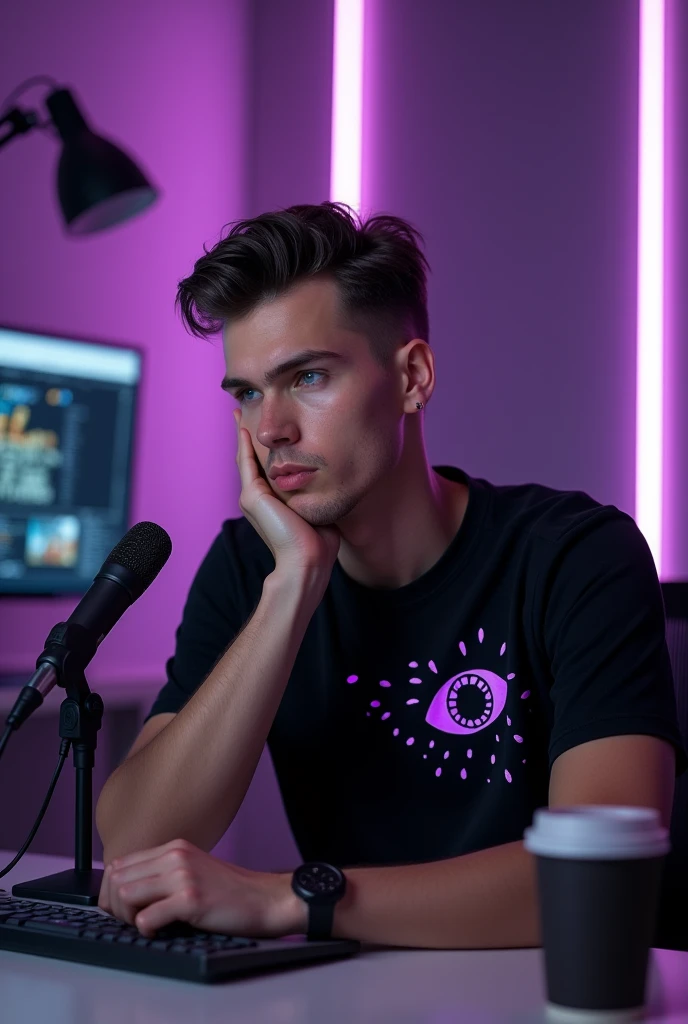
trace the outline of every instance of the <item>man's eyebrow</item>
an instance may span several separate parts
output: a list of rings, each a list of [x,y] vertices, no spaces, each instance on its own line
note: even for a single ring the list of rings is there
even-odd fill
[[[266,372],[263,379],[264,385],[268,386],[284,374],[314,360],[344,360],[344,356],[340,353],[324,350],[305,350],[289,358]],[[231,377],[225,376],[221,384],[222,389],[226,391],[241,387],[253,387],[253,383],[246,379],[238,377]]]

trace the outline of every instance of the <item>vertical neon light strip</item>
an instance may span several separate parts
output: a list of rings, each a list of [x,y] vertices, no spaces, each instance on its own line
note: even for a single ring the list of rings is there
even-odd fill
[[[344,202],[360,213],[361,193],[362,103],[364,0],[334,0],[333,80],[332,103],[330,199],[336,202]]]
[[[662,542],[663,424],[663,363],[664,329],[663,289],[664,279],[664,35],[665,13],[664,0],[640,0],[638,224],[636,439],[636,493],[635,518],[651,549],[657,570],[661,576]]]

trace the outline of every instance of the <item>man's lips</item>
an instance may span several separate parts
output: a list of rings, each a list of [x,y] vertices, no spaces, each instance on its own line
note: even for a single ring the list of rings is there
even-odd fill
[[[284,490],[289,490],[296,489],[305,485],[314,475],[317,470],[313,469],[307,469],[299,472],[287,474],[281,474],[275,477],[273,481],[278,488]]]
[[[310,471],[314,468],[297,464],[284,464],[280,466],[273,466],[267,475],[274,480],[277,476],[288,475],[293,475],[302,472]]]

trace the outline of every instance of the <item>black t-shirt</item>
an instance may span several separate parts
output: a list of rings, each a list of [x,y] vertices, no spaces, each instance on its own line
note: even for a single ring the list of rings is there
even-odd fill
[[[661,592],[650,548],[631,517],[580,492],[559,491],[539,485],[497,486],[450,466],[436,466],[437,473],[469,485],[469,501],[461,527],[439,560],[425,574],[399,589],[376,589],[356,582],[335,561],[329,585],[308,626],[267,741],[290,824],[303,860],[322,859],[342,866],[406,864],[447,858],[521,839],[537,807],[547,806],[550,768],[564,750],[600,737],[637,733],[663,737],[676,747],[678,775],[688,764],[678,727]],[[149,713],[178,712],[203,681],[258,604],[265,576],[275,568],[272,554],[245,517],[226,520],[193,581],[176,636],[176,654],[167,663],[168,679]]]

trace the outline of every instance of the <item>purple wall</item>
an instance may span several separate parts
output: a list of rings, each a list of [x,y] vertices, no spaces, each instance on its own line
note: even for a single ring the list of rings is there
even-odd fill
[[[189,272],[205,241],[216,242],[222,225],[245,212],[247,19],[245,0],[198,0],[192,5],[175,5],[173,18],[163,0],[104,5],[72,0],[57,5],[31,0],[8,7],[4,17],[5,54],[0,70],[0,99],[31,74],[46,73],[73,88],[94,128],[122,144],[140,162],[163,191],[160,201],[142,216],[104,233],[73,241],[64,234],[53,193],[58,146],[48,134],[36,131],[11,143],[0,154],[3,272],[0,287],[0,320],[50,331],[130,342],[145,349],[132,521],[151,519],[166,528],[173,540],[173,554],[156,582],[105,641],[89,672],[89,680],[162,676],[191,577],[223,518],[236,514],[233,429],[229,406],[218,385],[223,375],[222,347],[187,336],[173,308],[177,280]],[[33,664],[53,623],[70,614],[74,601],[26,600],[0,602],[0,670],[11,670]],[[41,108],[45,87],[35,87],[22,98],[25,106]]]
[[[634,504],[635,340],[638,36],[637,4],[622,0],[599,3],[492,0],[454,4],[408,0],[371,0],[366,28],[367,122],[365,133],[363,207],[393,211],[412,220],[425,233],[430,264],[430,327],[439,380],[426,417],[426,447],[433,463],[451,462],[500,484],[534,480],[560,488],[579,488],[632,513]]]
[[[252,7],[252,48],[249,70],[251,105],[246,197],[249,216],[298,203],[316,203],[329,199],[330,143],[333,13],[333,0],[292,0],[286,4],[281,0],[254,0]]]

